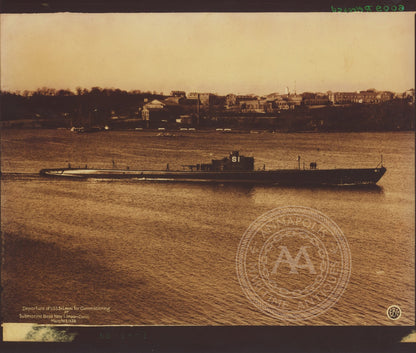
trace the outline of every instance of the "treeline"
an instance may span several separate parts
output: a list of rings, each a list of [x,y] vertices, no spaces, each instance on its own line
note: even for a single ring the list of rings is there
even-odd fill
[[[145,100],[162,99],[164,96],[156,92],[127,91],[118,89],[104,89],[97,87],[90,88],[92,89],[77,88],[75,92],[68,90],[58,90],[47,88],[42,88],[35,91],[11,92],[1,92],[1,120],[34,119],[34,118],[59,121],[63,124],[65,120],[72,120],[73,124],[84,122],[91,119],[97,124],[102,124],[106,123],[112,113],[120,115],[137,115],[137,109]]]
[[[317,110],[311,110],[311,124],[321,131],[399,131],[414,130],[415,126],[414,122],[415,118],[415,105],[411,103],[408,99],[396,99],[378,104],[358,104],[342,107],[331,106]]]

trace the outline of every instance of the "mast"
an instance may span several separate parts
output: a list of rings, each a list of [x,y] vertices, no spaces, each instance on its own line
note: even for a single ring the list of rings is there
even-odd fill
[[[199,126],[200,118],[200,93],[198,93],[197,110],[197,126]]]

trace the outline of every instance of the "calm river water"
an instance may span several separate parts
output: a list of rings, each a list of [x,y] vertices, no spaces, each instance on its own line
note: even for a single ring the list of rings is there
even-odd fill
[[[3,130],[1,134],[1,169],[3,174],[1,188],[1,221],[3,244],[3,317],[5,322],[53,322],[47,314],[62,314],[60,307],[81,308],[71,311],[77,324],[200,325],[285,325],[289,324],[265,315],[252,305],[242,291],[237,278],[235,257],[240,240],[248,226],[258,217],[274,208],[291,205],[310,207],[327,215],[341,228],[351,248],[352,270],[347,289],[337,303],[322,315],[299,324],[316,325],[409,325],[414,323],[414,237],[415,233],[414,218],[414,133],[379,133],[225,134],[213,132],[178,133],[176,137],[160,137],[154,132],[103,132],[88,134],[74,134],[64,130]],[[323,188],[239,187],[220,185],[126,181],[80,181],[43,179],[37,175],[39,169],[68,166],[114,167],[136,169],[164,169],[168,162],[171,169],[224,157],[233,150],[256,158],[256,168],[295,168],[298,154],[306,162],[316,161],[321,168],[376,167],[382,153],[387,171],[376,188]],[[386,310],[392,304],[400,305],[402,317],[394,322],[386,317]]]

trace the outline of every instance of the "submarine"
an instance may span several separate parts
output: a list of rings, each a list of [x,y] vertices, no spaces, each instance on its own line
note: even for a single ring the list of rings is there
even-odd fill
[[[318,169],[316,162],[310,163],[309,169],[300,169],[300,157],[298,157],[299,169],[284,169],[266,170],[264,166],[262,170],[254,170],[254,157],[248,157],[240,155],[239,151],[232,151],[229,156],[221,159],[214,159],[209,163],[205,163],[189,165],[182,165],[183,170],[170,170],[168,163],[165,170],[146,170],[112,169],[76,168],[68,167],[69,168],[44,169],[40,170],[40,175],[45,177],[58,178],[87,179],[91,178],[102,179],[127,179],[157,181],[200,182],[251,184],[297,186],[311,186],[330,185],[334,186],[349,185],[376,184],[387,171],[382,162],[376,168],[342,169]]]

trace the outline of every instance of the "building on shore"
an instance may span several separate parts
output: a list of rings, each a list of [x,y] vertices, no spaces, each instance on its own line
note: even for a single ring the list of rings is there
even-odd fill
[[[410,89],[400,94],[397,95],[397,96],[402,99],[407,99],[410,105],[411,104],[415,104],[415,91],[414,89]]]
[[[387,91],[378,91],[374,89],[369,89],[365,91],[347,92],[334,92],[328,91],[328,100],[334,104],[376,104],[388,101],[394,99],[394,93]]]
[[[214,96],[212,93],[205,93],[191,92],[187,95],[187,99],[192,100],[198,101],[199,99],[199,103],[204,106],[209,106]]]
[[[186,96],[186,92],[184,91],[171,91],[170,95],[174,97],[181,97],[185,98]]]
[[[239,102],[240,111],[243,113],[265,113],[263,102],[258,99],[254,99],[250,100],[244,100]]]
[[[155,99],[150,102],[145,104],[144,104],[143,108],[146,109],[161,109],[165,108],[166,104],[156,99]]]
[[[302,96],[295,93],[296,94],[289,94],[284,96],[284,99],[286,99],[288,106],[289,104],[289,109],[294,109],[297,107],[301,106],[302,102]]]
[[[227,94],[225,98],[225,109],[231,109],[231,108],[236,106],[237,104],[237,96],[234,94]]]
[[[166,104],[160,101],[155,99],[148,103],[144,104],[144,105],[141,111],[142,120],[146,121],[146,127],[150,127],[153,125],[163,123],[167,123],[170,115],[168,110],[166,108]]]
[[[327,105],[331,104],[328,94],[318,93],[309,93],[307,92],[302,94],[303,100],[302,99],[302,104],[306,106],[318,106]]]

